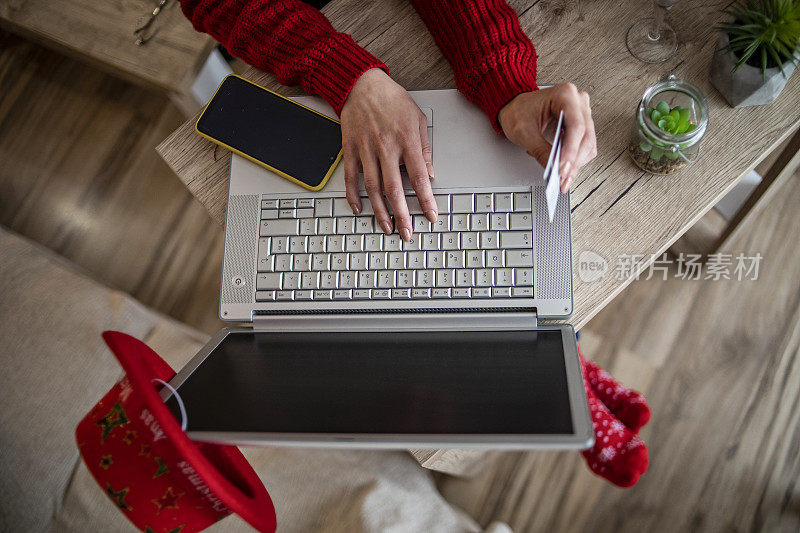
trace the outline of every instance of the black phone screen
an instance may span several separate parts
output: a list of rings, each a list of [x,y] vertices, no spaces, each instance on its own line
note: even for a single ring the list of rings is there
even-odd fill
[[[295,333],[240,332],[228,334],[198,368],[177,388],[188,412],[188,431],[279,433],[440,434],[572,434],[573,428],[561,330],[545,331],[463,332]],[[177,414],[178,410],[173,396],[166,404]]]
[[[199,132],[313,188],[321,184],[341,153],[342,148],[341,131],[339,123],[236,76],[231,75],[224,80],[196,124]]]

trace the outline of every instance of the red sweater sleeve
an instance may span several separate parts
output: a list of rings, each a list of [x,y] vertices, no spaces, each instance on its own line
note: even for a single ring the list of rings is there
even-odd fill
[[[356,44],[349,35],[335,31],[329,22],[319,10],[298,0],[180,0],[181,8],[196,30],[209,34],[222,44],[231,54],[258,68],[275,74],[279,82],[286,85],[300,84],[306,92],[323,97],[339,114],[354,83],[362,73],[374,67],[386,69],[385,65]]]
[[[502,132],[498,120],[498,113],[503,106],[520,93],[538,89],[536,82],[536,54],[533,44],[521,28],[515,11],[503,0],[412,0],[413,5],[444,55],[453,67],[457,87],[467,98],[485,111],[497,131]]]

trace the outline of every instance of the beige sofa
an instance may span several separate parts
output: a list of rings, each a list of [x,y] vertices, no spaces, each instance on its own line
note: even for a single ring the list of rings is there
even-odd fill
[[[177,370],[205,343],[206,336],[144,307],[129,296],[97,284],[55,254],[0,227],[0,476],[0,531],[131,531],[135,530],[97,486],[80,460],[73,436],[75,425],[121,375],[121,369],[100,338],[102,330],[121,330],[143,340],[164,357]],[[437,491],[430,474],[405,452],[342,451],[267,448],[247,448],[242,450],[260,475],[275,503],[280,531],[479,531],[476,523],[445,501]],[[244,522],[233,515],[214,525],[209,531],[251,531]],[[492,531],[508,531],[503,524],[493,524]]]

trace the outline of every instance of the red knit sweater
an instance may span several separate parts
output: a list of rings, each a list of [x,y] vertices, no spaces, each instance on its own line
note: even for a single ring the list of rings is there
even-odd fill
[[[180,0],[182,10],[197,30],[210,34],[232,54],[258,68],[274,73],[280,82],[287,85],[300,84],[307,93],[322,96],[339,114],[352,87],[361,74],[372,67],[387,69],[384,64],[356,44],[351,36],[336,31],[320,11],[299,0]],[[517,94],[536,89],[536,54],[532,43],[521,29],[515,11],[503,0],[410,0],[454,70],[456,85],[467,98],[485,111],[497,132],[501,131],[497,118],[500,109]]]

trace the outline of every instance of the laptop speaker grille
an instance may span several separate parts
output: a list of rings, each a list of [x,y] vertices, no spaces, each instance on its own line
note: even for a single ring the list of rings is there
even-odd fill
[[[228,203],[228,211],[226,219],[226,233],[222,282],[221,299],[223,304],[241,304],[252,303],[254,298],[255,271],[258,236],[259,204],[259,195],[245,195],[243,196],[230,196]]]
[[[553,222],[550,224],[545,195],[545,187],[541,186],[533,187],[534,205],[537,212],[535,217],[536,223],[535,239],[536,257],[536,281],[535,286],[538,292],[535,296],[539,299],[570,299],[572,287],[571,241],[570,232],[570,208],[569,195],[561,194],[557,204]]]

